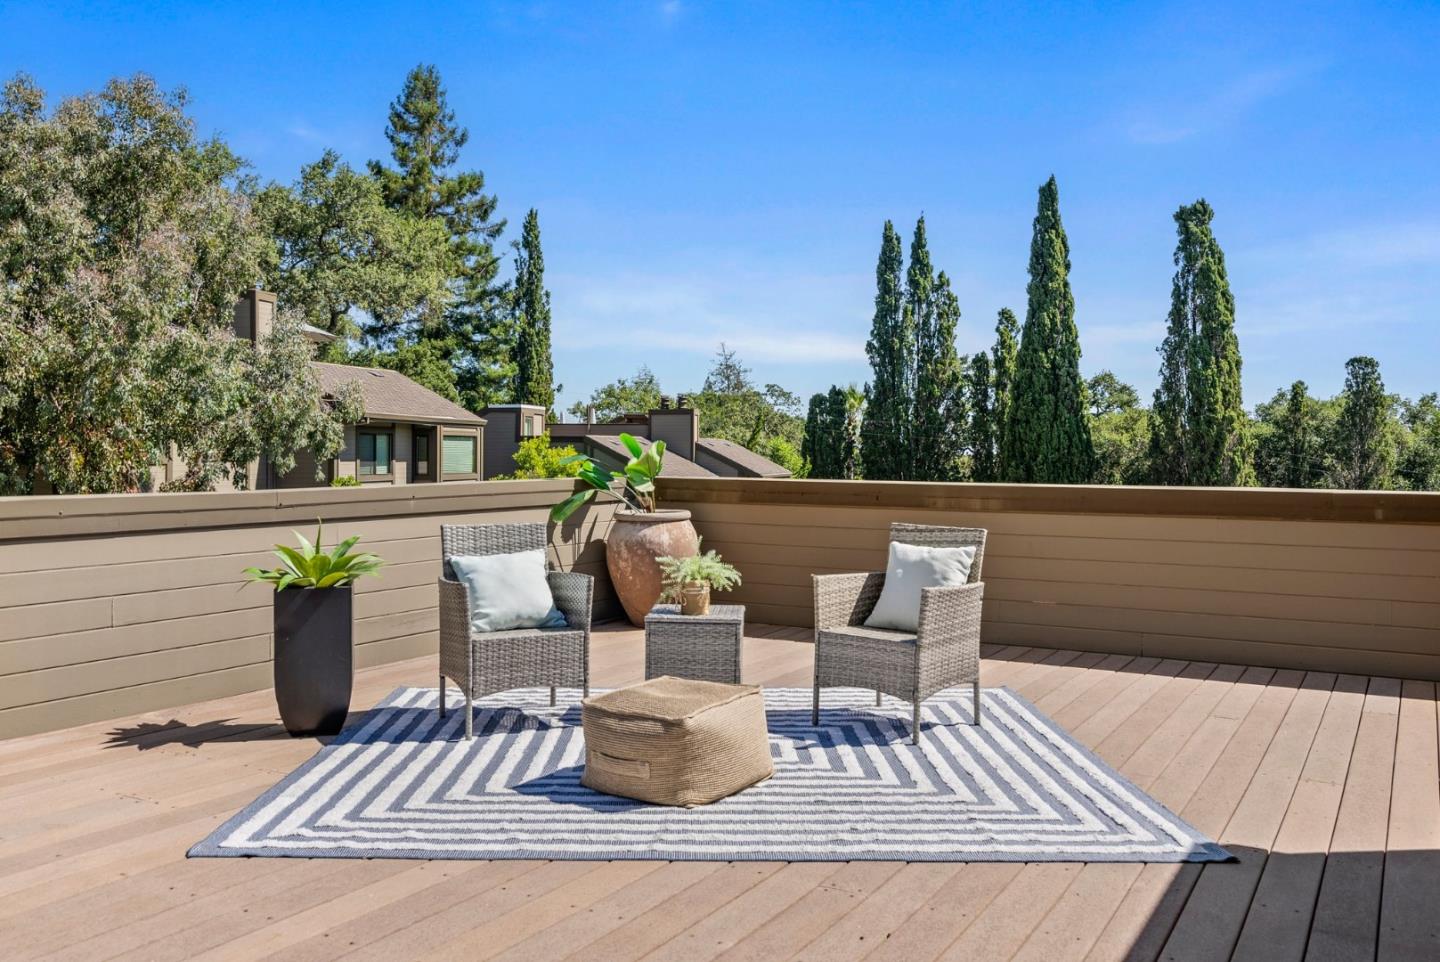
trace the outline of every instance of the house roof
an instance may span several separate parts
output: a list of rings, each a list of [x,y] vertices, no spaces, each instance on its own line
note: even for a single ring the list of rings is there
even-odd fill
[[[793,473],[777,463],[734,442],[718,438],[700,438],[697,442],[697,448],[735,467],[744,474],[764,478],[788,478]]]
[[[714,473],[678,454],[673,449],[667,448],[663,460],[660,475],[664,477],[715,477]],[[594,446],[614,453],[624,461],[628,461],[630,454],[617,435],[591,434],[585,436],[586,442]],[[648,449],[651,443],[648,439],[637,436],[637,440]]]
[[[312,362],[323,392],[332,397],[348,382],[359,386],[367,418],[429,423],[484,425],[485,421],[459,405],[416,383],[404,375],[392,370],[321,362]]]

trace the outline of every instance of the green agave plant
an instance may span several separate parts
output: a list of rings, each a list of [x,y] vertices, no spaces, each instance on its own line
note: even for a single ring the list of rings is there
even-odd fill
[[[550,518],[555,523],[562,522],[598,493],[607,493],[618,497],[635,510],[647,513],[655,511],[655,477],[659,475],[666,449],[665,442],[657,440],[647,450],[634,436],[622,432],[618,437],[631,456],[623,471],[605,471],[586,455],[578,454],[562,460],[560,464],[582,463],[577,479],[590,487],[575,493],[551,509]],[[611,486],[616,482],[624,482],[618,491]]]
[[[348,538],[328,553],[322,547],[323,525],[317,521],[317,534],[313,544],[298,532],[294,532],[299,548],[276,544],[275,555],[281,559],[281,565],[272,569],[249,567],[243,571],[249,581],[271,583],[277,591],[289,588],[329,588],[349,585],[364,575],[376,575],[383,562],[377,555],[362,552],[350,553],[350,549],[359,541],[359,535]]]

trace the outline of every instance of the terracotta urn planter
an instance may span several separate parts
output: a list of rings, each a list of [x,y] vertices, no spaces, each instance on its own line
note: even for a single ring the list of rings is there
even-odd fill
[[[690,512],[683,510],[664,510],[648,513],[617,509],[606,543],[607,565],[612,583],[631,623],[639,627],[643,626],[645,617],[662,594],[662,572],[656,561],[658,557],[685,557],[698,555],[698,538],[690,520]]]

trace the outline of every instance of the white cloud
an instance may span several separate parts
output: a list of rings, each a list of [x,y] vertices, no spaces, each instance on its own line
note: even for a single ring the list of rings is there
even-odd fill
[[[1163,103],[1152,103],[1130,110],[1122,121],[1125,134],[1133,143],[1159,145],[1175,143],[1224,127],[1242,118],[1261,103],[1294,87],[1311,69],[1301,66],[1284,66],[1255,71],[1236,77],[1208,96],[1194,97],[1189,90]]]

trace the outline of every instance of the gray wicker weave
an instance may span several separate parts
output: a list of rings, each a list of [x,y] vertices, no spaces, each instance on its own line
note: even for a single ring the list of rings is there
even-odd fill
[[[818,725],[821,687],[858,687],[875,689],[878,707],[883,692],[913,703],[912,741],[920,742],[920,702],[941,690],[967,683],[972,684],[975,724],[980,722],[979,652],[983,585],[980,581],[986,530],[895,523],[891,525],[890,541],[905,544],[948,547],[975,546],[976,552],[966,585],[923,589],[918,628],[914,633],[864,627],[886,581],[884,572],[813,576],[815,599],[815,664],[812,724]]]
[[[737,684],[741,682],[741,658],[744,629],[744,607],[737,605],[713,605],[707,615],[681,615],[679,605],[656,605],[645,618],[645,678],[649,679],[664,676]]]
[[[588,696],[589,646],[593,597],[593,577],[581,573],[551,571],[547,574],[556,607],[564,614],[568,626],[554,629],[528,628],[486,633],[471,633],[467,587],[455,578],[451,557],[503,554],[547,548],[547,529],[544,523],[483,525],[445,525],[441,526],[443,574],[439,582],[440,641],[439,645],[440,713],[445,714],[445,690],[447,677],[461,689],[466,699],[465,738],[473,738],[473,699],[519,687],[549,686],[552,706],[558,686],[578,687]]]

